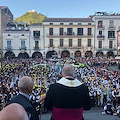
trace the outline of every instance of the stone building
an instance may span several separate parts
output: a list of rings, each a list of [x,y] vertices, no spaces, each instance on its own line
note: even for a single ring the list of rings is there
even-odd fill
[[[2,42],[3,38],[2,37],[3,32],[7,29],[7,24],[9,21],[13,21],[13,15],[9,9],[8,7],[4,6],[0,6],[0,58],[1,56],[2,50],[1,52],[2,48]]]

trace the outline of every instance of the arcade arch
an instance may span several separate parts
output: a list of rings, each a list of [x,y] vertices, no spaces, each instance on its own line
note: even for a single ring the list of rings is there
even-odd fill
[[[11,51],[7,52],[6,52],[4,56],[5,58],[10,59],[15,58],[15,54]]]
[[[61,58],[68,57],[70,57],[70,52],[68,50],[64,50],[63,52],[62,50],[61,57]]]
[[[85,53],[85,57],[92,57],[93,55],[92,51],[86,51]]]
[[[32,58],[42,58],[43,56],[42,57],[42,53],[38,52],[35,52],[32,54]]]
[[[81,51],[77,50],[75,53],[75,57],[81,57]]]
[[[28,58],[29,58],[29,56],[27,52],[23,52],[25,53],[19,53],[18,58],[25,58],[23,59]]]

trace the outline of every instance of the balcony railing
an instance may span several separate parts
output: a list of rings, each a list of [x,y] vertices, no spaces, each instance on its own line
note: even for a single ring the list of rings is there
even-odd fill
[[[99,29],[105,29],[105,26],[101,26],[103,25],[96,27]]]
[[[76,45],[71,46],[71,47],[67,45],[65,46],[59,46],[58,44],[58,48],[63,49],[83,49],[84,48],[83,44],[82,46],[74,46]]]
[[[82,34],[84,35],[75,34],[75,36],[77,36],[81,37],[79,36],[84,37],[93,37],[93,34]]]
[[[51,36],[48,32],[46,35],[46,36],[51,37],[53,37],[64,36],[64,34],[62,35],[58,35],[60,34],[55,33],[52,35]]]
[[[104,39],[106,37],[103,35],[98,35],[97,38],[100,39]]]
[[[108,36],[108,39],[115,39],[115,36]]]
[[[105,47],[101,48],[96,48],[96,50],[100,50],[109,51],[116,51],[118,49],[115,47],[111,48]]]
[[[49,35],[47,32],[46,36],[49,37],[93,37],[93,34],[75,34],[74,32],[71,34],[64,33],[63,35],[58,35],[60,34],[54,33],[53,35]]]

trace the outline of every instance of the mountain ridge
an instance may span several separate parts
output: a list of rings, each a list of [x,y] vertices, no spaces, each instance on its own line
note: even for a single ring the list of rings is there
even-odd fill
[[[16,22],[27,22],[29,24],[38,23],[42,23],[42,21],[46,18],[48,18],[46,16],[40,13],[38,13],[35,11],[29,11],[27,12],[23,15],[15,19]]]

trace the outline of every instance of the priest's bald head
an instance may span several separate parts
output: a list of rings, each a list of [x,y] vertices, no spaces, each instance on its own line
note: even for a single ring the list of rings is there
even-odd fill
[[[62,75],[63,77],[68,76],[75,77],[75,73],[74,69],[72,65],[65,65],[62,70]]]

